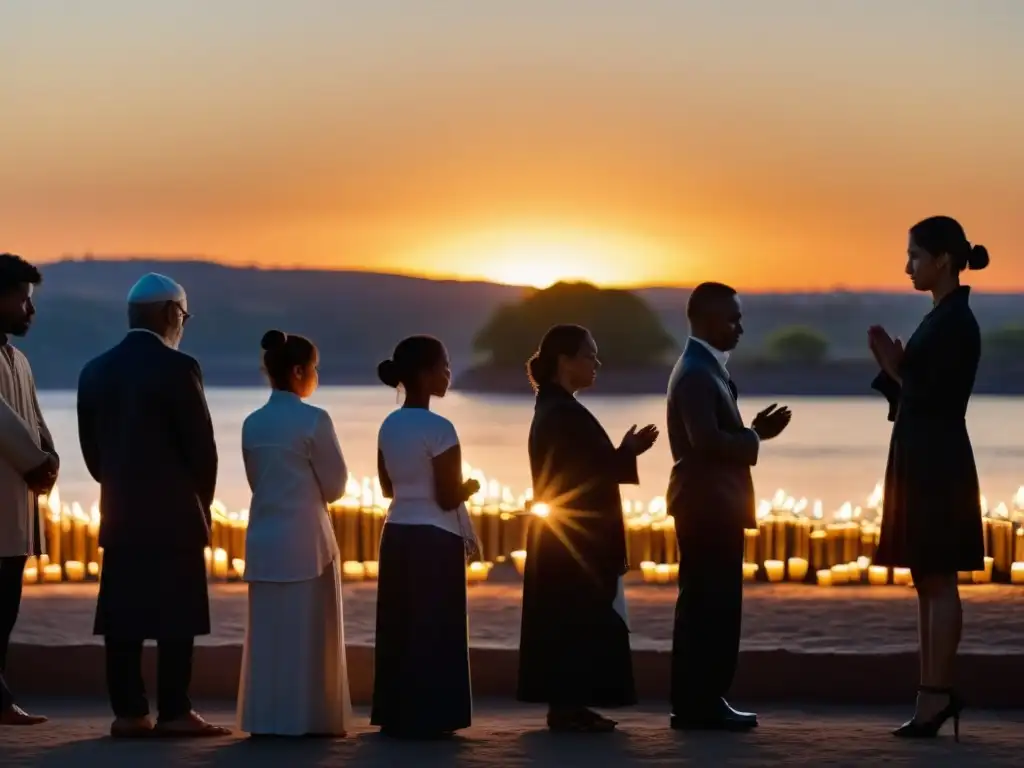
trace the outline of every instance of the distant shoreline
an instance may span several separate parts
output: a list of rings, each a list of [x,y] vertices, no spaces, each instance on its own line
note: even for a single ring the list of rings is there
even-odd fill
[[[729,367],[742,396],[836,397],[879,396],[869,387],[878,370],[873,361],[855,360],[800,366],[738,360]],[[671,366],[655,366],[650,368],[629,370],[602,370],[592,391],[594,395],[621,396],[661,395],[665,394]],[[456,374],[452,391],[468,394],[516,395],[533,396],[523,368],[502,369],[475,367]],[[1024,396],[1024,364],[987,363],[983,361],[974,390],[975,395]],[[215,365],[203,368],[205,386],[209,388],[262,388],[267,384],[259,373]],[[383,386],[372,373],[327,370],[320,373],[320,386]],[[78,377],[36,374],[36,384],[40,391],[75,391]]]
[[[843,397],[878,395],[870,386],[879,369],[873,361],[840,361],[801,366],[766,362],[737,362],[729,368],[741,394],[750,396]],[[605,370],[599,373],[597,382],[592,391],[594,395],[630,396],[665,394],[671,366],[655,366],[650,368],[630,370]],[[460,392],[486,394],[533,394],[523,369],[499,369],[483,366],[467,370],[456,377],[452,388]],[[1011,396],[1024,395],[1024,363],[1013,365],[982,362],[973,394]]]

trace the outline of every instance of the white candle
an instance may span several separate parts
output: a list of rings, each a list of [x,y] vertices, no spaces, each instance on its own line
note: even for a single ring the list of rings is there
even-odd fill
[[[826,570],[818,570],[816,573],[817,582],[818,586],[827,587],[833,586],[833,574],[832,570],[824,569]]]
[[[84,581],[86,571],[84,563],[80,561],[67,561],[64,565],[64,570],[69,582],[79,582]]]
[[[744,580],[747,581],[753,581],[756,577],[759,568],[758,564],[754,563],[745,562],[742,564]]]
[[[986,556],[983,561],[984,562],[984,566],[983,570],[975,571],[972,572],[972,579],[974,583],[990,583],[992,579],[992,574],[994,558]]]
[[[832,583],[835,585],[847,584],[850,579],[850,575],[848,566],[844,564],[837,564],[831,568],[832,576]]]
[[[62,569],[60,565],[55,563],[44,566],[42,576],[42,581],[45,583],[58,583],[62,581]]]
[[[228,576],[228,556],[226,551],[222,548],[216,548],[213,553],[213,577],[219,579],[226,580]]]
[[[764,563],[767,577],[770,582],[778,582],[783,579],[785,563],[779,560],[766,560]]]
[[[657,564],[655,568],[655,581],[659,584],[666,584],[670,583],[671,577],[671,569],[668,564]]]
[[[790,581],[801,582],[805,579],[808,569],[808,562],[805,558],[791,557],[788,561],[788,576]]]
[[[365,568],[362,562],[356,561],[345,561],[342,565],[342,576],[345,581],[361,581],[365,576]]]
[[[656,580],[656,572],[657,564],[652,561],[642,561],[640,564],[640,568],[644,583],[654,583]]]
[[[363,561],[365,578],[373,580],[378,579],[379,567],[379,561]]]
[[[526,558],[527,554],[525,550],[515,550],[510,553],[514,565],[520,576],[524,575]]]
[[[868,567],[868,579],[870,584],[876,586],[883,586],[887,584],[888,580],[888,567],[873,565]]]
[[[893,582],[895,585],[908,586],[911,584],[911,572],[909,568],[903,568],[897,567],[893,569]]]
[[[1011,563],[1011,582],[1015,584],[1024,584],[1024,562],[1019,561]]]

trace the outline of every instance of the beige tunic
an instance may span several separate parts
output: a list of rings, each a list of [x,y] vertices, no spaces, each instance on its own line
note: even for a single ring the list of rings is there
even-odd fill
[[[52,447],[52,441],[39,406],[30,365],[22,353],[8,344],[0,347],[0,557],[24,556],[31,553],[34,546],[35,527],[33,517],[36,512],[35,499],[24,480],[24,474],[44,462],[48,456],[40,446],[43,441]]]

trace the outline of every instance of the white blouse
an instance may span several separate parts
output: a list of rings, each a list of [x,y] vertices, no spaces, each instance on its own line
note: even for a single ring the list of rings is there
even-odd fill
[[[306,403],[293,393],[273,389],[268,402],[246,418],[242,428],[242,447],[246,474],[252,493],[246,538],[246,565],[244,575],[246,581],[292,582],[316,578],[340,555],[327,506],[343,495],[348,474],[332,421],[326,411]]]

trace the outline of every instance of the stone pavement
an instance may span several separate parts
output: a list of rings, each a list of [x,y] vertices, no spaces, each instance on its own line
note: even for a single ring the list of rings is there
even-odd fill
[[[106,768],[158,768],[187,765],[197,768],[239,768],[327,766],[404,767],[409,766],[617,766],[640,765],[706,766],[869,766],[887,764],[935,767],[1020,766],[1024,749],[1024,712],[968,712],[962,723],[961,744],[954,744],[951,733],[929,742],[898,742],[888,731],[906,712],[892,709],[810,708],[804,710],[773,708],[761,709],[761,728],[748,734],[680,734],[667,729],[664,710],[651,704],[619,713],[620,732],[611,735],[555,736],[543,729],[543,710],[502,700],[476,702],[475,726],[454,742],[418,744],[389,742],[367,726],[366,710],[357,710],[357,726],[348,738],[339,740],[249,741],[242,734],[219,740],[114,742],[107,737],[110,719],[104,702],[93,700],[28,700],[25,707],[52,716],[52,722],[36,728],[0,728],[0,767],[13,768],[24,766],[102,766]],[[204,706],[201,711],[214,722],[231,724],[234,710],[230,702]]]

